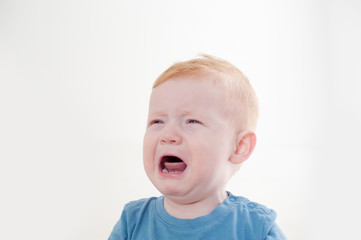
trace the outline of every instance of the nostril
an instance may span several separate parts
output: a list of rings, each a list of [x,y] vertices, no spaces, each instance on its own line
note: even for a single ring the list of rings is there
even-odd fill
[[[174,139],[161,139],[161,142],[164,143],[177,143],[178,141]]]

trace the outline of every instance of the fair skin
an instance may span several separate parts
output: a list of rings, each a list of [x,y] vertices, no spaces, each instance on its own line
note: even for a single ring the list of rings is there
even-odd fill
[[[143,152],[143,158],[145,170],[150,180],[164,196],[164,207],[169,214],[177,218],[190,219],[208,214],[226,199],[227,195],[225,189],[226,184],[239,165],[249,157],[253,150],[256,142],[255,134],[248,130],[238,130],[230,124],[229,116],[224,112],[224,99],[222,87],[212,82],[208,76],[196,79],[187,77],[171,79],[153,89],[150,101],[147,129],[144,137]]]

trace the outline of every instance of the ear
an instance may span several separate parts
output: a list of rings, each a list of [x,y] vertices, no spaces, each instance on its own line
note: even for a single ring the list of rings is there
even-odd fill
[[[240,164],[247,160],[253,151],[255,147],[256,143],[256,136],[254,132],[252,131],[246,130],[241,132],[240,131],[237,135],[236,140],[236,146],[234,151],[230,158],[230,162],[234,164]]]

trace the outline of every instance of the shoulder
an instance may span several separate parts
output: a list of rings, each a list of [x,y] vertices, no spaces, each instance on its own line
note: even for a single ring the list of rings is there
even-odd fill
[[[252,232],[256,233],[260,233],[263,237],[267,235],[274,226],[277,215],[275,211],[269,208],[264,205],[251,201],[245,197],[237,196],[230,194],[229,201],[231,205],[236,211],[239,219],[242,225],[247,229]]]
[[[157,201],[160,197],[152,197],[150,198],[145,198],[129,202],[124,206],[123,213],[134,216],[135,214],[139,214],[145,211]]]
[[[228,199],[233,206],[240,209],[253,215],[262,217],[269,216],[275,219],[276,215],[275,211],[263,205],[256,202],[251,201],[248,199],[244,197],[240,196],[235,196],[231,194],[230,194]]]
[[[128,202],[124,207],[122,212],[121,217],[117,222],[114,227],[108,240],[119,239],[129,239],[137,225],[141,220],[145,216],[150,214],[152,206],[158,198],[156,197],[149,198],[145,198],[134,201]]]

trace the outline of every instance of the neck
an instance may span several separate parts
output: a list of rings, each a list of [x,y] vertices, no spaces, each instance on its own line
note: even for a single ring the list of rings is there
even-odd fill
[[[178,201],[168,197],[164,197],[164,208],[171,216],[182,219],[192,219],[206,215],[212,212],[218,205],[222,204],[227,197],[227,192],[221,192],[205,198],[203,199],[199,199],[193,202],[186,202],[186,203]]]

